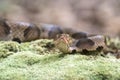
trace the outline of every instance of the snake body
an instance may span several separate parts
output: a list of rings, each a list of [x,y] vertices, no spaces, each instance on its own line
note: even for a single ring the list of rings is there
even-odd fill
[[[4,40],[6,41],[11,40],[19,42],[23,42],[30,41],[38,39],[55,39],[55,44],[61,51],[66,52],[71,52],[73,50],[81,51],[82,50],[96,50],[100,48],[100,49],[105,47],[106,46],[105,43],[105,39],[103,35],[99,35],[89,34],[84,32],[80,32],[72,29],[67,28],[63,28],[56,25],[46,24],[41,24],[43,23],[37,24],[38,25],[32,23],[22,22],[9,21],[4,19],[0,19],[0,40]],[[58,37],[56,36],[61,35]]]
[[[96,51],[94,50],[100,51],[104,49],[107,49],[106,42],[105,44],[105,39],[103,35],[98,35],[90,36],[89,38],[89,36],[86,38],[75,39],[69,36],[70,35],[62,34],[60,38],[59,38],[55,41],[56,47],[58,47],[62,52],[67,53],[74,51],[74,50],[78,52],[85,50],[90,51]]]

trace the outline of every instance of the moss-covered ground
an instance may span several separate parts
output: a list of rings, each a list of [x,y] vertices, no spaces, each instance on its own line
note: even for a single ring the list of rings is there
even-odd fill
[[[80,53],[70,54],[65,54],[61,52],[52,45],[53,40],[42,39],[41,40],[37,40],[35,41],[22,43],[20,44],[16,42],[8,41],[1,41],[0,44],[0,80],[120,80],[120,59],[115,59],[117,58],[110,56],[104,57],[97,55],[99,56],[87,55],[81,55]],[[119,41],[115,41],[118,42],[119,44]],[[117,44],[116,44],[116,45],[120,46]]]

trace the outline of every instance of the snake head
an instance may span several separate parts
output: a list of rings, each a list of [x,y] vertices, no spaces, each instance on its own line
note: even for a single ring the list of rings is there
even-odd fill
[[[73,39],[67,34],[61,34],[54,42],[54,43],[56,47],[57,48],[64,53],[70,53],[72,51],[69,50],[70,46],[72,43]]]

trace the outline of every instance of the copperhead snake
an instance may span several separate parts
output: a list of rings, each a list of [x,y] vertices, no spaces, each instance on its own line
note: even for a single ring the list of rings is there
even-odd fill
[[[5,19],[0,19],[0,40],[2,40],[6,41],[11,40],[19,42],[19,43],[22,42],[30,41],[38,39],[54,39],[55,46],[63,52],[66,53],[72,52],[74,50],[79,51],[86,50],[90,51],[95,50],[101,50],[106,49],[105,37],[102,35],[89,34],[84,32],[80,32],[72,29],[67,28],[63,28],[56,25],[47,24],[43,24],[41,23],[36,25],[36,24],[29,23],[25,22],[21,22],[9,21]],[[58,37],[56,36],[61,35]]]

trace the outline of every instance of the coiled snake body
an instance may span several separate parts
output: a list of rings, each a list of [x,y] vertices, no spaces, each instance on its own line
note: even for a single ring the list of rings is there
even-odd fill
[[[51,39],[55,39],[55,41],[54,41],[57,48],[58,48],[65,53],[70,52],[74,50],[79,51],[86,50],[90,51],[93,50],[97,50],[101,49],[106,48],[105,39],[103,35],[93,35],[82,32],[80,32],[70,29],[66,28],[62,28],[58,26],[54,25],[46,24],[42,24],[36,25],[31,23],[21,22],[14,22],[3,19],[0,19],[0,40],[11,40],[19,42],[23,42],[30,41],[38,39],[46,39],[44,38]],[[61,36],[57,37],[56,36],[60,35]]]

